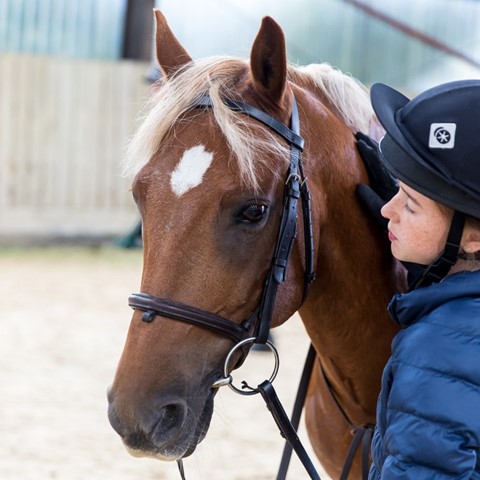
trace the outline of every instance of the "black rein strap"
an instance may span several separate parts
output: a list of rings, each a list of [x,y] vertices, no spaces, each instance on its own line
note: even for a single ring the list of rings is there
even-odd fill
[[[277,396],[272,383],[266,380],[257,387],[266,403],[267,407],[270,411],[282,435],[296,453],[306,470],[312,480],[321,480],[320,477],[301,442],[294,427],[290,421]]]
[[[312,344],[310,344],[301,377],[300,383],[298,388],[290,421],[291,426],[295,432],[298,429],[302,412],[303,410],[309,383],[316,355],[315,349]],[[290,463],[293,446],[293,443],[287,440],[285,444],[276,480],[286,480],[288,469]]]

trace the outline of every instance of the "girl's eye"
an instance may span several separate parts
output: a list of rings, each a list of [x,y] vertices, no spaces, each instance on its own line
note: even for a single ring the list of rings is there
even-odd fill
[[[410,207],[408,203],[406,203],[405,206],[405,210],[409,213],[415,213],[415,211]]]
[[[251,204],[242,210],[237,218],[242,222],[249,223],[256,223],[260,221],[264,218],[266,214],[268,209],[266,205],[260,204]]]

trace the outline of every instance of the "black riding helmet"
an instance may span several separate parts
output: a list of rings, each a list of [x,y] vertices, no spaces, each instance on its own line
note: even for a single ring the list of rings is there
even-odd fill
[[[480,80],[463,80],[446,83],[427,90],[411,100],[399,92],[386,85],[378,83],[371,87],[371,101],[376,114],[386,133],[379,144],[380,156],[392,175],[411,187],[430,198],[454,209],[454,216],[444,251],[437,260],[425,268],[424,272],[413,284],[413,289],[442,279],[456,262],[466,214],[480,219]]]

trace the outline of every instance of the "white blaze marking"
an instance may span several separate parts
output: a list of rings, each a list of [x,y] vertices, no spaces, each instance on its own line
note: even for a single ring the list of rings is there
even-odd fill
[[[179,197],[191,189],[197,186],[202,182],[203,176],[209,167],[213,159],[213,153],[206,151],[203,145],[198,145],[185,151],[182,157],[177,165],[171,175],[171,187],[174,193]]]

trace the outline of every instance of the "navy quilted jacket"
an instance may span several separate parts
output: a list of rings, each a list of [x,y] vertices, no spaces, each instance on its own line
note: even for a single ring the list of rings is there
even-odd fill
[[[377,407],[377,424],[372,445],[373,463],[370,470],[369,480],[480,479],[480,271],[453,274],[440,283],[404,294],[394,296],[389,306],[390,316],[404,327],[392,341],[392,355],[385,368],[382,380],[382,388]]]

